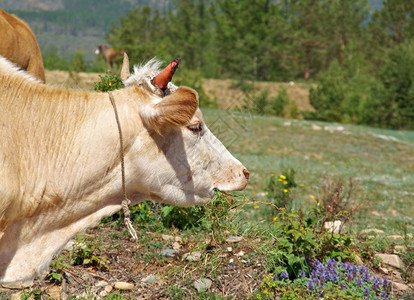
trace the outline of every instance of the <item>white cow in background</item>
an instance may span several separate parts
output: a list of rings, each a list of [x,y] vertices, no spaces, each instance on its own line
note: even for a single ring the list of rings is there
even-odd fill
[[[119,134],[114,112],[108,93],[77,91],[51,87],[39,83],[0,56],[0,283],[13,283],[30,284],[36,275],[44,274],[53,256],[72,238],[78,233],[97,224],[100,219],[121,209],[122,192],[120,142]],[[204,203],[211,199],[216,189],[224,191],[242,190],[246,186],[249,174],[245,167],[229,153],[217,138],[207,128],[199,109],[197,92],[187,87],[177,87],[169,82],[176,66],[159,72],[160,63],[154,60],[136,69],[130,77],[128,64],[123,66],[123,78],[126,88],[112,92],[118,111],[123,137],[125,164],[126,191],[133,204],[150,199],[174,205],[186,206]]]

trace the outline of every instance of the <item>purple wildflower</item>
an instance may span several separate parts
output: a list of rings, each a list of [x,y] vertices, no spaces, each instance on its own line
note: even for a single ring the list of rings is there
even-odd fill
[[[382,291],[380,295],[381,299],[386,300],[384,299],[388,299],[387,294],[387,292],[386,291]]]
[[[371,288],[375,291],[376,291],[380,288],[379,286],[381,285],[382,281],[379,277],[374,277],[373,279]]]
[[[281,272],[279,277],[281,278],[279,279],[285,279],[289,278],[289,276],[287,272],[288,271],[283,271]]]
[[[391,281],[390,283],[387,277],[384,277],[383,284],[383,288],[386,289],[391,285]]]
[[[363,265],[364,266],[361,266],[360,270],[360,274],[361,274],[364,281],[367,282],[369,281],[370,277],[370,273],[368,269]]]
[[[314,288],[313,280],[312,279],[308,279],[307,286],[308,290],[313,290]]]

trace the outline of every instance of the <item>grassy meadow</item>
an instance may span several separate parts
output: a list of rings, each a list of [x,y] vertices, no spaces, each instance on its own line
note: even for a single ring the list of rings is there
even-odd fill
[[[295,205],[299,207],[308,204],[320,195],[322,186],[327,179],[341,180],[347,184],[352,180],[354,189],[351,200],[355,205],[362,204],[356,216],[355,224],[356,228],[377,228],[391,234],[401,231],[404,225],[413,234],[414,227],[414,132],[395,131],[370,128],[358,126],[299,120],[294,120],[245,114],[229,111],[220,111],[204,109],[204,116],[208,125],[236,157],[244,163],[251,173],[250,182],[246,190],[246,197],[263,198],[265,187],[271,174],[281,174],[283,170],[293,168],[296,172],[296,180],[299,186],[294,191]]]

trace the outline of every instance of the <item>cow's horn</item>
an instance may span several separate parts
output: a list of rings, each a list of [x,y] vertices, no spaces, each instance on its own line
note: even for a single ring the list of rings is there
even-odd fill
[[[130,77],[129,64],[129,60],[128,56],[125,51],[124,54],[123,63],[122,65],[120,74],[120,78],[122,82],[124,82]]]
[[[155,86],[163,90],[167,87],[167,85],[171,80],[174,73],[178,67],[178,66],[180,62],[180,58],[177,58],[171,62],[167,67],[151,80],[151,83]]]

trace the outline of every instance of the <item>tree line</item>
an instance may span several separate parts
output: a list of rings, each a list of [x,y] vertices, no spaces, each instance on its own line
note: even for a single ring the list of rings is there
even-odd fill
[[[414,129],[414,4],[405,0],[384,0],[380,10],[372,11],[366,0],[282,0],[278,1],[262,0],[184,0],[175,2],[171,9],[161,10],[145,6],[130,11],[110,28],[106,36],[109,43],[116,48],[127,50],[132,62],[145,61],[155,56],[167,61],[181,56],[184,68],[196,71],[206,78],[230,78],[236,80],[284,81],[305,81],[313,83],[310,93],[310,102],[316,111],[303,114],[305,118],[370,125],[400,129]]]

